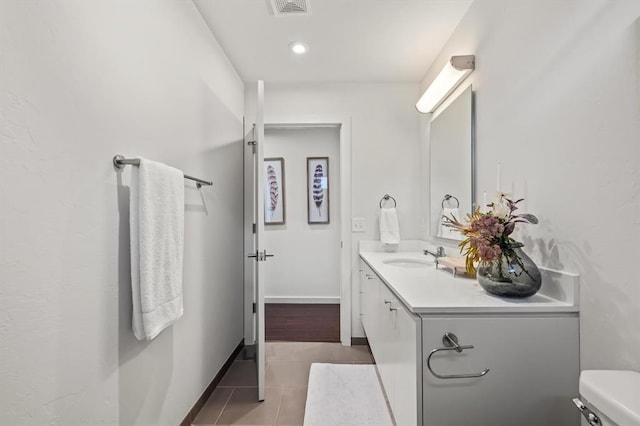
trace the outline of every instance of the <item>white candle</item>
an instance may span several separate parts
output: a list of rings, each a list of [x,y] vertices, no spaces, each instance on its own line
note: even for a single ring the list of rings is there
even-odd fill
[[[497,168],[497,192],[500,193],[501,184],[500,179],[501,181],[501,163],[498,163]]]
[[[483,193],[483,200],[481,210],[482,213],[485,213],[487,210],[487,195],[486,191],[484,192]]]

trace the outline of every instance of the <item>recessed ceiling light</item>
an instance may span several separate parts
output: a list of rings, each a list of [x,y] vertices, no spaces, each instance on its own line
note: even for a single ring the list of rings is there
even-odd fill
[[[309,49],[308,45],[304,44],[306,43],[296,41],[289,44],[289,48],[291,52],[298,55],[302,55],[306,53]]]

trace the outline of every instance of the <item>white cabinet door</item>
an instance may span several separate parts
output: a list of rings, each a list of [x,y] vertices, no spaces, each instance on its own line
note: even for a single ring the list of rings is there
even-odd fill
[[[393,411],[397,426],[413,426],[419,424],[420,413],[418,407],[422,372],[420,358],[421,348],[419,344],[421,337],[418,332],[419,320],[402,306],[396,298],[393,304],[395,319],[395,339],[394,385],[394,400]]]
[[[578,394],[579,358],[578,318],[570,316],[555,317],[540,315],[531,317],[502,315],[503,316],[454,317],[448,318],[426,317],[422,321],[423,344],[423,424],[436,426],[483,425],[500,426],[579,425],[579,415],[570,402],[572,397]],[[477,373],[488,367],[490,371],[484,377],[465,379],[441,379],[434,376],[425,365],[429,353],[434,349],[444,347],[442,339],[445,332],[455,333],[460,345],[471,345],[475,347],[459,353],[454,350],[439,352],[431,357],[431,367],[437,375],[451,375]]]
[[[365,264],[363,264],[364,275],[362,285],[364,289],[364,296],[363,327],[373,353],[375,358],[378,344],[379,324],[379,319],[377,309],[379,301],[379,281],[375,273]]]
[[[360,315],[361,322],[366,333],[366,327],[365,323],[366,321],[365,317],[366,309],[366,276],[367,270],[368,268],[365,263],[361,259],[359,270],[359,277]]]
[[[395,401],[394,378],[394,365],[396,361],[397,350],[396,343],[396,322],[397,316],[390,308],[395,301],[395,297],[385,285],[381,282],[380,286],[380,296],[377,308],[379,321],[378,356],[376,359],[377,368],[388,399],[389,404],[393,410]]]

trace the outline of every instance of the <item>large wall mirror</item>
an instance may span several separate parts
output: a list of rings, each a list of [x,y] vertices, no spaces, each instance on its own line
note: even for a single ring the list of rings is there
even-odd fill
[[[442,216],[453,214],[460,220],[464,220],[475,204],[474,195],[474,127],[473,95],[472,89],[470,85],[431,120],[429,138],[430,144],[430,202],[431,236],[456,240],[463,239],[460,233],[442,225]]]

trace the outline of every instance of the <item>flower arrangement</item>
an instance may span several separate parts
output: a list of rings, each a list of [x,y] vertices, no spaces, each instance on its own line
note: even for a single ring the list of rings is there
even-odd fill
[[[515,262],[526,272],[522,261],[513,249],[524,246],[511,237],[518,223],[527,223],[538,224],[538,219],[533,214],[515,214],[518,205],[523,199],[512,201],[503,193],[499,193],[496,201],[486,206],[490,209],[486,212],[481,212],[479,208],[472,213],[467,215],[467,224],[463,224],[455,217],[443,216],[443,224],[459,231],[466,238],[458,244],[466,258],[465,265],[467,273],[471,276],[476,276],[476,263],[485,266],[505,255],[509,262]]]

